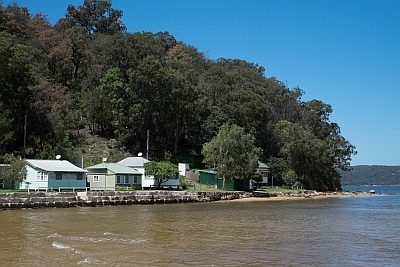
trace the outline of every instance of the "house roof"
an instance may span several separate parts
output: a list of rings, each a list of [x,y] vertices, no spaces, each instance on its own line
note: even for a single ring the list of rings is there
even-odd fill
[[[139,167],[143,168],[145,163],[149,162],[149,160],[145,158],[141,157],[128,157],[118,162],[120,164],[125,165],[123,166],[135,167]]]
[[[217,171],[213,169],[206,169],[204,170],[197,170],[200,172],[211,174],[217,174]]]
[[[29,165],[35,168],[41,169],[45,171],[66,172],[79,172],[79,173],[83,172],[87,172],[87,171],[83,169],[78,167],[66,160],[51,160],[31,159],[27,159],[26,161],[28,165]]]
[[[269,169],[269,167],[264,163],[260,161],[258,161],[258,169]]]
[[[106,169],[111,172],[117,174],[125,174],[138,175],[142,175],[142,173],[135,169],[130,167],[128,167],[118,163],[101,163],[96,165],[88,167],[87,170],[92,171],[96,170],[97,169]]]

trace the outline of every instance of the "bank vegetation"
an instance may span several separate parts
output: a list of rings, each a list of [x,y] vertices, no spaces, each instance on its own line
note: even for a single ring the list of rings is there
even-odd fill
[[[174,162],[187,162],[196,167],[204,167],[201,151],[204,144],[210,142],[219,132],[222,125],[237,125],[254,137],[255,146],[260,149],[259,159],[268,165],[276,183],[287,185],[301,184],[305,188],[315,189],[324,191],[340,189],[340,177],[336,169],[348,169],[352,155],[356,153],[354,146],[342,136],[338,124],[330,121],[332,106],[319,100],[302,101],[303,88],[288,88],[285,83],[267,75],[263,66],[240,59],[219,58],[213,61],[195,47],[178,40],[170,32],[128,32],[123,22],[123,11],[112,8],[111,1],[86,0],[79,6],[67,5],[65,17],[61,17],[53,26],[44,14],[30,14],[28,8],[12,4],[0,8],[0,155],[12,154],[28,158],[53,159],[56,154],[74,163],[83,158],[87,162],[98,163],[105,156],[111,162],[115,162],[129,155],[136,155],[140,152],[147,152],[150,159],[159,160],[169,158]]]

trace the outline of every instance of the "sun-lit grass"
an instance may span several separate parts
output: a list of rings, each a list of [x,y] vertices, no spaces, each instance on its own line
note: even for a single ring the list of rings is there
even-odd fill
[[[190,192],[223,192],[226,190],[223,190],[216,188],[216,186],[207,185],[193,182],[192,183],[188,185],[188,186],[185,190],[185,191]]]
[[[5,189],[0,189],[0,193],[23,193],[28,191],[26,190],[21,190],[17,189],[19,190]]]

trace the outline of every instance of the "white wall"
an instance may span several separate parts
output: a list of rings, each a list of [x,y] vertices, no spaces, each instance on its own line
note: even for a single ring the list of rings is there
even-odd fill
[[[185,176],[187,170],[188,171],[189,169],[189,164],[187,163],[179,163],[178,166],[179,175],[184,176]]]
[[[20,185],[19,189],[27,189],[27,185],[28,186],[25,182],[29,182],[29,189],[43,189],[48,188],[48,176],[46,180],[38,180],[37,175],[37,171],[31,167],[32,166],[27,165],[27,173],[26,180],[23,182]]]

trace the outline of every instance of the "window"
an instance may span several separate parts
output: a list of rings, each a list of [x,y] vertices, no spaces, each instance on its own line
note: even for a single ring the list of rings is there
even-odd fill
[[[98,175],[94,175],[93,178],[93,182],[99,182],[99,176]]]
[[[77,176],[77,180],[83,180],[83,176],[82,173],[78,173]]]
[[[43,172],[38,172],[37,175],[37,180],[41,181],[45,181],[49,178],[48,177],[47,173]]]
[[[56,180],[62,180],[62,173],[56,173]]]
[[[117,184],[121,184],[121,176],[118,175],[117,178]]]

